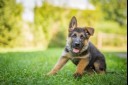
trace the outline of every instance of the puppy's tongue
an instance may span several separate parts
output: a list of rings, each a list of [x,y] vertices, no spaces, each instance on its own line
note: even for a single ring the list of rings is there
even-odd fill
[[[73,52],[75,53],[79,53],[80,50],[79,49],[73,48]]]

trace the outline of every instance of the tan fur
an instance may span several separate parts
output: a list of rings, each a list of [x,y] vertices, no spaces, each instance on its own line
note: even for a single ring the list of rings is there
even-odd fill
[[[47,75],[53,75],[57,73],[66,63],[69,59],[65,57],[61,57],[54,67]]]
[[[81,59],[78,64],[76,70],[75,74],[73,75],[78,74],[83,75],[84,71],[84,70],[88,64],[89,62],[89,58],[90,54],[88,54],[82,57],[86,57],[82,59]]]
[[[88,45],[89,40],[85,40],[84,43],[84,45]]]
[[[102,71],[98,68],[100,67],[100,63],[98,62],[94,62],[94,66],[96,70],[97,73],[104,74],[105,72],[106,71]]]
[[[94,72],[94,69],[97,73],[101,73],[101,74],[105,73],[106,69],[106,64],[104,60],[105,60],[103,55],[99,56],[99,54],[101,54],[93,45],[89,40],[90,36],[92,36],[94,33],[94,28],[90,27],[77,27],[77,22],[76,17],[73,16],[70,22],[69,27],[69,33],[66,44],[65,48],[60,58],[57,63],[56,63],[54,67],[47,75],[53,75],[57,73],[67,62],[69,60],[71,60],[76,66],[77,64],[76,72],[75,70],[74,77],[78,77],[83,75],[84,71],[89,71]],[[73,52],[74,48],[78,49],[74,46],[75,42],[75,40],[76,40],[78,39],[80,43],[80,47],[78,46],[79,48],[79,53],[75,54],[77,53]],[[99,65],[102,63],[103,63],[103,65]],[[94,51],[93,49],[94,47]],[[91,52],[91,56],[90,54]],[[94,63],[94,67],[93,65]],[[99,59],[100,58],[102,59]],[[104,67],[101,67],[102,66]]]
[[[68,37],[67,40],[67,45],[69,45],[72,41],[71,37]]]
[[[84,71],[84,70],[88,64],[89,63],[89,59],[88,61],[89,58],[85,58],[87,59],[81,59],[77,66],[77,67],[76,71],[74,75],[77,74],[83,75]]]

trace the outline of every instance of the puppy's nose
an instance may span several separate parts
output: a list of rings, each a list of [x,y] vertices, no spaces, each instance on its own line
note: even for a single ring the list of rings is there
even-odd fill
[[[75,46],[77,47],[81,45],[80,44],[79,42],[75,42]]]

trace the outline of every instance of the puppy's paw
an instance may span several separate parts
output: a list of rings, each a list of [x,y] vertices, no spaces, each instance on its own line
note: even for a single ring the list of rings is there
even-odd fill
[[[73,77],[74,75],[74,78],[82,78],[82,74],[78,73],[74,73]]]

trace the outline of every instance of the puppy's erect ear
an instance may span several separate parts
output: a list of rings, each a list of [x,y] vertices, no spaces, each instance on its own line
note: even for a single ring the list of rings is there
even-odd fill
[[[69,27],[69,32],[73,30],[73,29],[77,27],[77,20],[75,16],[73,16],[70,22]]]
[[[94,33],[94,28],[90,27],[85,27],[86,32],[87,30],[88,35],[92,36]]]

